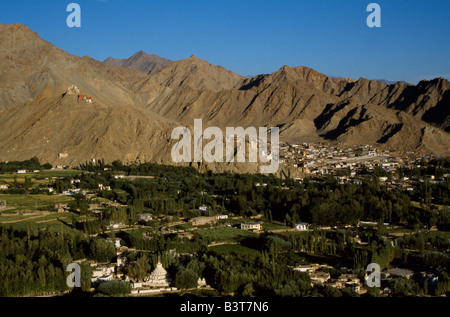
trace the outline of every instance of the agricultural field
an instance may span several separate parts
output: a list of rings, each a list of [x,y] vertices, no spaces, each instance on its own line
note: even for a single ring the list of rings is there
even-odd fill
[[[235,228],[229,227],[212,227],[214,228],[203,229],[196,231],[202,238],[210,241],[219,243],[222,242],[238,243],[244,239],[249,238],[253,238],[259,236],[256,233]]]
[[[66,204],[74,200],[72,197],[61,195],[27,195],[11,194],[13,195],[0,194],[0,201],[6,201],[6,209],[3,213],[13,212],[17,212],[23,210],[34,211],[42,209],[49,208],[55,204],[60,203],[64,203]]]
[[[76,175],[81,173],[83,171],[73,170],[46,170],[38,173],[27,173],[23,174],[11,173],[4,173],[0,174],[0,182],[11,184],[15,181],[18,183],[24,183],[26,177],[27,178],[34,182],[38,184],[44,184],[48,183],[49,179],[56,178],[68,177],[72,177]]]
[[[248,247],[237,244],[223,244],[225,245],[221,245],[213,246],[208,248],[208,251],[216,253],[218,255],[222,255],[233,254],[245,256],[252,254],[257,255],[260,253],[256,250]]]

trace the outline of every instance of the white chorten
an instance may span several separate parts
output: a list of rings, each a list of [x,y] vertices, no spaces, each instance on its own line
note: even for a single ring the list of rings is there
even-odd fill
[[[160,258],[158,258],[158,262],[156,267],[155,269],[150,275],[148,279],[145,283],[146,286],[154,287],[156,288],[160,288],[169,287],[170,282],[169,284],[168,274],[166,270],[163,267],[160,261]]]

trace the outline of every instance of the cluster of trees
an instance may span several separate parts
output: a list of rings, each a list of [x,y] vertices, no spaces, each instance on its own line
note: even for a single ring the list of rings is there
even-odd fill
[[[81,180],[77,186],[81,189],[98,190],[98,185],[110,186],[112,190],[99,192],[100,196],[128,205],[126,211],[112,212],[113,216],[122,217],[124,223],[137,223],[137,215],[144,212],[150,212],[156,216],[169,215],[180,217],[196,217],[202,214],[198,207],[208,205],[210,215],[226,213],[249,217],[262,214],[266,220],[276,220],[284,222],[291,226],[302,221],[322,226],[354,224],[361,220],[370,221],[379,221],[420,226],[440,224],[444,229],[448,224],[448,210],[438,215],[425,208],[413,207],[409,195],[397,190],[389,190],[378,183],[377,177],[368,178],[362,185],[347,184],[341,185],[333,178],[314,181],[306,179],[303,185],[287,177],[227,173],[219,174],[208,173],[200,174],[195,168],[145,164],[125,166],[118,161],[106,166],[101,160],[94,164],[90,163],[79,166],[85,170],[75,177]],[[441,193],[439,197],[445,200],[450,190],[450,184],[445,188],[434,189],[434,186],[446,186],[441,184],[427,187],[425,197],[432,197],[437,189]],[[114,177],[119,172],[126,175],[140,175],[153,176],[153,179],[138,179],[133,181]],[[67,189],[71,186],[69,177],[62,180],[57,180],[54,185],[57,191]],[[77,200],[77,207],[83,214],[90,214],[87,210],[87,201]],[[420,199],[412,195],[413,199]]]
[[[52,165],[48,163],[44,164],[40,163],[38,158],[34,157],[29,160],[20,161],[4,162],[0,162],[0,173],[12,173],[17,171],[18,170],[23,170],[23,169],[31,171],[36,170],[48,170],[52,168]]]
[[[152,235],[150,239],[143,239],[142,233],[135,231],[123,232],[123,231],[117,234],[128,246],[141,250],[150,251],[156,253],[161,253],[167,250],[176,250],[180,253],[192,253],[203,252],[207,250],[208,241],[203,240],[200,236],[196,235],[192,240],[185,238],[180,238],[176,235],[170,235],[156,234]]]
[[[72,263],[74,259],[91,259],[101,262],[109,262],[116,256],[114,245],[101,238],[90,239],[75,231],[57,233],[46,231],[39,231],[33,227],[26,232],[0,226],[0,296],[17,296],[50,294],[70,291],[67,286],[66,281],[67,277],[70,273],[66,271],[67,265]],[[81,270],[82,274],[82,286],[84,291],[88,291],[90,287],[91,270],[89,265],[84,263]]]
[[[114,281],[110,281],[100,284],[97,290],[98,294],[97,292],[96,296],[99,297],[105,296],[110,297],[116,297],[126,295],[131,293],[131,291],[132,287],[130,282],[113,280]]]
[[[209,173],[201,174],[195,169],[148,164],[125,166],[117,163],[110,166],[111,171],[103,171],[103,165],[92,165],[82,166],[86,170],[99,172],[94,174],[82,173],[80,187],[96,189],[99,183],[111,186],[113,190],[100,193],[103,197],[121,202],[135,209],[137,213],[151,211],[157,215],[166,214],[188,217],[199,216],[198,206],[208,205],[214,214],[226,212],[244,216],[263,214],[266,219],[284,221],[290,225],[302,221],[325,226],[329,225],[356,224],[359,220],[376,221],[382,220],[394,223],[421,224],[427,221],[423,210],[412,207],[409,196],[398,190],[388,190],[379,184],[376,177],[369,179],[362,185],[347,184],[341,186],[333,178],[319,182],[306,181],[303,185],[287,177],[281,178],[273,176],[240,174],[217,174]],[[115,179],[112,175],[119,170],[123,173],[139,175],[152,175],[155,179],[140,179],[133,181],[122,179]],[[264,184],[264,186],[255,186],[255,184]]]

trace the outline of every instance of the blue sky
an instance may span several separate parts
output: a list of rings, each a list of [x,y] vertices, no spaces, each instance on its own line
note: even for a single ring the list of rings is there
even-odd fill
[[[252,75],[274,72],[284,65],[310,67],[331,76],[377,79],[404,80],[415,84],[422,79],[441,77],[450,78],[450,0],[417,1],[413,0],[229,0],[77,0],[68,1],[60,0],[1,0],[0,5],[0,24],[20,23],[27,25],[46,40],[72,54],[80,56],[88,55],[102,61],[108,57],[126,58],[140,50],[174,60],[188,58],[193,54],[214,64],[219,65],[243,75]],[[369,28],[366,23],[367,15],[366,8],[371,1],[381,5],[381,28]],[[81,5],[81,28],[68,28],[66,7],[71,1]]]

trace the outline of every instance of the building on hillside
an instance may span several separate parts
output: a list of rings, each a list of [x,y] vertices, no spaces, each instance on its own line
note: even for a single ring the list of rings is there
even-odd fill
[[[138,220],[141,221],[146,221],[144,222],[152,221],[153,219],[153,218],[152,214],[148,213],[143,213],[145,214],[139,214],[138,216]]]
[[[114,238],[116,239],[108,238],[106,240],[107,242],[114,243],[114,244],[116,248],[120,248],[121,246],[121,242],[120,238]]]
[[[118,250],[116,254],[117,254],[117,261],[116,266],[120,268],[125,267],[127,263],[127,258],[125,254],[120,250]]]
[[[9,187],[9,185],[5,184],[0,184],[0,190],[7,190]]]
[[[75,85],[72,85],[67,88],[66,93],[68,95],[78,95],[80,93],[80,89]]]
[[[398,268],[395,268],[384,271],[386,277],[398,277],[410,279],[414,274],[414,272],[410,270]]]
[[[198,282],[198,286],[196,287],[200,288],[204,288],[208,287],[207,283],[205,278],[199,278]]]
[[[55,204],[54,207],[57,211],[59,213],[60,213],[64,212],[69,211],[69,208],[67,204]]]
[[[319,270],[320,266],[319,264],[309,264],[305,265],[298,265],[298,266],[293,268],[294,271],[297,271],[305,273],[314,273],[318,268]]]
[[[327,282],[330,278],[331,277],[329,273],[328,272],[316,271],[317,272],[310,273],[310,277],[312,285],[322,285]]]
[[[263,228],[262,227],[261,223],[256,222],[254,223],[243,223],[241,224],[241,228],[242,230],[251,231],[259,231]]]
[[[115,269],[115,265],[113,264],[109,264],[105,265],[102,265],[98,266],[93,270],[92,275],[91,282],[95,285],[93,286],[97,286],[100,284],[108,281],[112,281],[114,278]]]
[[[298,231],[305,231],[309,230],[310,224],[306,223],[302,222],[304,223],[298,223],[295,225],[295,229]]]

